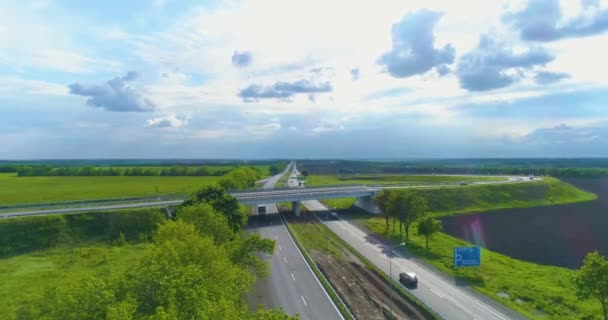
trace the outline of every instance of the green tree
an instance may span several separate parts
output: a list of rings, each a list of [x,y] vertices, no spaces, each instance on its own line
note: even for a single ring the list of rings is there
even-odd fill
[[[411,193],[406,191],[397,191],[388,198],[389,199],[387,208],[390,215],[393,219],[393,232],[394,232],[395,225],[396,218],[399,222],[400,239],[402,239],[403,227],[405,221],[408,220],[411,213],[410,210],[410,203]],[[409,230],[406,228],[406,238],[407,238]]]
[[[390,217],[388,208],[390,199],[393,193],[393,191],[388,189],[383,189],[381,190],[375,194],[373,200],[375,205],[379,207],[383,214],[385,218],[386,226],[387,231],[389,227],[389,217]]]
[[[260,253],[264,253],[270,255],[274,252],[275,244],[274,240],[263,238],[258,234],[249,234],[236,239],[227,246],[230,255],[233,262],[245,267],[252,273],[257,276],[264,277],[267,275],[268,265],[265,261],[260,258]]]
[[[425,237],[427,251],[429,247],[429,238],[431,238],[433,234],[440,232],[443,228],[442,227],[441,221],[438,220],[429,215],[427,215],[419,220],[417,227],[418,234]]]
[[[303,177],[308,177],[309,175],[309,171],[305,169],[301,171],[300,170],[301,175],[305,176]]]
[[[407,199],[407,214],[403,216],[403,222],[405,227],[406,233],[406,239],[409,240],[409,230],[413,223],[419,219],[424,216],[424,214],[428,212],[428,207],[426,199],[422,197],[417,195],[413,195]]]
[[[210,204],[214,210],[222,214],[228,219],[228,224],[235,233],[240,230],[247,220],[247,216],[245,212],[241,211],[237,199],[225,193],[224,189],[220,186],[207,186],[193,193],[180,207],[181,208],[202,202]]]
[[[230,228],[227,217],[219,213],[208,203],[199,203],[194,205],[180,208],[177,213],[178,219],[193,224],[200,234],[209,235],[213,238],[216,245],[222,244],[234,239],[235,235],[234,231]]]
[[[272,309],[268,310],[260,306],[256,312],[250,315],[249,320],[297,320],[299,316],[290,316],[286,314],[280,309]]]
[[[573,275],[572,279],[577,289],[577,294],[580,298],[585,299],[592,297],[598,299],[602,307],[604,319],[608,320],[608,262],[605,257],[601,256],[597,250],[587,255],[580,270]]]

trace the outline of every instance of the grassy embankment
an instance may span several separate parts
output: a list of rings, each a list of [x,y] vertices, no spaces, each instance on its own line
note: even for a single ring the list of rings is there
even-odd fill
[[[433,189],[412,189],[413,192],[427,199],[430,211],[436,216],[451,215],[492,210],[504,208],[521,208],[590,201],[597,197],[593,194],[579,189],[571,185],[554,178],[543,178],[543,180],[535,182],[492,185],[472,185],[466,186],[444,187]],[[354,202],[355,198],[347,198],[343,199],[333,199],[325,201],[335,208],[349,208]]]
[[[108,274],[125,270],[134,264],[143,252],[157,225],[166,220],[160,209],[138,209],[113,212],[31,217],[0,220],[0,298],[0,319],[16,319],[20,309],[28,309],[28,305],[38,303],[47,289],[75,283],[89,276]]]
[[[306,180],[306,184],[309,186],[332,185],[355,184],[414,184],[434,184],[449,183],[490,181],[503,181],[507,179],[494,176],[465,176],[433,175],[418,175],[396,174],[345,174],[343,175],[309,175]]]
[[[407,247],[409,251],[444,272],[466,281],[475,289],[534,319],[575,319],[581,316],[599,314],[599,305],[591,300],[581,301],[574,295],[575,289],[569,278],[573,271],[565,268],[545,266],[514,259],[482,248],[482,268],[453,269],[453,248],[457,246],[467,246],[469,243],[443,233],[438,234],[431,240],[429,252],[424,247],[424,239],[411,232]],[[413,191],[427,198],[431,211],[438,216],[471,212],[478,212],[501,208],[528,207],[559,204],[592,200],[596,196],[554,178],[546,178],[542,182],[519,184],[474,186],[435,189],[431,190],[423,189]],[[385,221],[381,216],[357,215],[357,222],[374,232],[397,243],[399,239],[399,230],[392,234],[392,228],[386,229]],[[355,199],[339,199],[327,201],[337,207],[349,207]],[[507,293],[509,297],[500,297],[499,294]]]

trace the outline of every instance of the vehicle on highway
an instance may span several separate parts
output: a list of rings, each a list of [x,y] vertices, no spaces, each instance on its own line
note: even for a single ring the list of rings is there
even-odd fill
[[[399,281],[403,284],[409,287],[413,287],[413,288],[417,287],[418,283],[418,279],[416,274],[412,272],[403,272],[399,274]]]
[[[468,184],[465,182],[460,182],[459,185],[464,186]]]
[[[257,214],[266,214],[266,206],[264,205],[258,205],[257,208]]]
[[[330,212],[330,218],[333,219],[339,219],[339,218],[338,214],[334,211]]]

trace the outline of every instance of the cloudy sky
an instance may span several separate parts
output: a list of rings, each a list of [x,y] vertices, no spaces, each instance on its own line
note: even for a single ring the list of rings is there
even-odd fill
[[[80,1],[38,0],[0,2],[0,159],[63,158],[170,158],[347,157],[370,158],[445,157],[608,156],[608,0],[441,1],[241,0],[207,1],[144,0]]]

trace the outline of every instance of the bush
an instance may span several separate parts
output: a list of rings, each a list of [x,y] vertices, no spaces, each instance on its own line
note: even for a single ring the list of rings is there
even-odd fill
[[[11,219],[0,221],[0,257],[5,257],[82,241],[97,239],[111,241],[117,239],[122,235],[124,241],[135,242],[148,238],[156,229],[158,224],[162,223],[166,220],[160,209],[144,209],[137,210],[110,212],[97,212],[69,215],[40,216]]]

